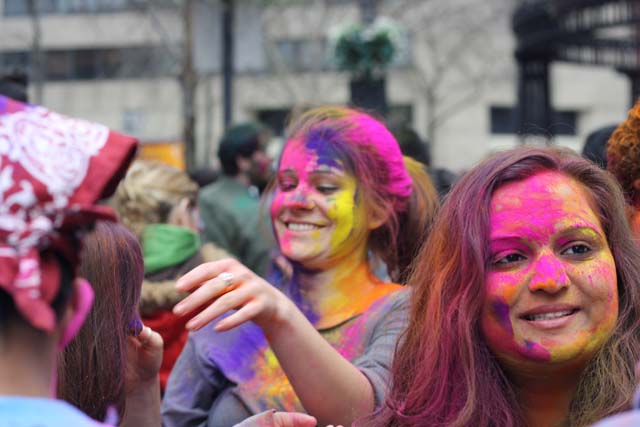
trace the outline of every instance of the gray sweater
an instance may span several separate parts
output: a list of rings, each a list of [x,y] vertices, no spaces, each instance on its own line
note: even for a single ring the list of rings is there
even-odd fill
[[[230,427],[255,414],[271,409],[304,412],[303,408],[260,329],[252,323],[246,323],[231,331],[219,333],[214,330],[212,324],[191,335],[170,376],[162,406],[163,427]],[[329,329],[319,331],[324,338],[367,377],[373,386],[376,407],[384,401],[390,376],[390,366],[397,339],[406,326],[408,317],[408,288],[384,296],[378,300],[366,312]]]

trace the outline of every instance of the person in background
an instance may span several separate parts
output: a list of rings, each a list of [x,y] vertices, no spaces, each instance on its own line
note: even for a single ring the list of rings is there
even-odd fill
[[[588,135],[582,150],[582,156],[590,160],[602,168],[607,170],[607,143],[617,126],[618,125],[613,125],[609,126],[603,127],[592,132]]]
[[[165,389],[168,376],[188,337],[188,332],[185,328],[186,321],[174,315],[171,310],[185,295],[175,289],[175,280],[201,263],[227,258],[229,254],[210,243],[202,245],[198,232],[199,217],[197,203],[198,187],[183,170],[155,161],[137,160],[132,165],[117,189],[111,202],[121,220],[139,239],[144,257],[144,280],[139,305],[143,322],[162,336],[164,343],[164,352],[160,374],[161,390]]]
[[[413,158],[424,165],[441,199],[447,194],[457,179],[457,176],[449,170],[442,168],[433,168],[431,162],[431,156],[428,142],[422,140],[415,130],[407,126],[401,126],[392,130],[393,134],[397,140],[403,155]]]
[[[93,231],[87,235],[83,245],[79,275],[90,282],[95,293],[94,304],[76,338],[64,349],[58,362],[58,397],[72,404],[95,420],[122,421],[119,426],[142,427],[159,427],[160,391],[158,374],[162,357],[162,341],[161,336],[141,323],[138,313],[138,303],[144,273],[141,249],[136,237],[122,224],[102,221],[98,223]],[[140,418],[140,414],[148,415]]]
[[[84,232],[92,227],[96,219],[115,220],[112,210],[96,203],[112,193],[134,155],[137,144],[135,139],[112,133],[104,126],[66,117],[36,106],[29,106],[0,95],[0,349],[0,426],[38,425],[43,427],[92,426],[102,425],[67,403],[55,399],[57,362],[60,352],[77,333],[91,307],[93,292],[88,282],[77,275],[76,270]]]
[[[607,169],[615,176],[622,188],[627,204],[627,214],[633,232],[636,238],[640,238],[640,101],[629,111],[627,119],[616,128],[608,142],[607,151]]]
[[[189,272],[178,281],[178,289],[193,293],[173,309],[176,314],[190,318],[187,326],[192,333],[170,377],[162,407],[164,427],[230,426],[265,410],[306,411],[322,425],[333,424],[350,425],[354,419],[373,410],[385,399],[391,356],[398,337],[406,325],[406,301],[410,292],[401,286],[417,250],[427,234],[438,203],[437,193],[419,162],[403,157],[395,139],[381,123],[360,111],[340,107],[327,107],[310,110],[290,125],[286,144],[280,158],[276,181],[270,192],[270,212],[280,251],[292,266],[292,275],[274,279],[270,284],[235,259],[206,263]],[[382,259],[393,282],[380,280],[371,269],[371,258]]]
[[[465,174],[447,196],[428,238],[417,258],[408,284],[414,289],[409,327],[394,359],[392,387],[383,409],[357,425],[372,427],[462,427],[587,426],[606,416],[628,409],[635,387],[634,366],[640,355],[640,254],[632,238],[624,213],[624,198],[615,180],[600,168],[569,150],[524,147],[492,156]]]
[[[205,187],[200,191],[198,203],[204,226],[202,234],[205,241],[213,243],[226,251],[261,276],[265,276],[269,265],[272,240],[262,232],[260,216],[259,195],[268,183],[272,173],[271,166],[272,160],[265,152],[265,132],[263,128],[254,123],[245,123],[233,126],[225,133],[220,142],[218,152],[223,174],[213,183]]]

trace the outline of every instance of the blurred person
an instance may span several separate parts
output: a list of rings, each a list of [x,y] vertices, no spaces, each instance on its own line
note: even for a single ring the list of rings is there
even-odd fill
[[[253,123],[245,123],[233,126],[225,133],[220,142],[218,152],[223,174],[213,183],[203,188],[199,195],[199,207],[204,226],[203,234],[204,240],[215,244],[228,252],[258,274],[264,276],[268,270],[272,241],[261,233],[260,221],[259,194],[266,186],[272,174],[271,166],[272,160],[265,152],[265,134],[263,128]]]
[[[627,119],[620,124],[612,134],[607,146],[607,169],[615,176],[622,188],[627,204],[627,215],[631,224],[631,228],[636,238],[640,238],[640,101],[629,111]]]
[[[280,251],[293,268],[290,276],[268,283],[236,260],[224,260],[199,266],[178,280],[178,289],[193,293],[173,309],[177,314],[191,318],[186,326],[193,332],[171,374],[162,408],[164,426],[230,426],[264,410],[307,412],[318,420],[319,425],[334,423],[349,425],[356,418],[374,410],[385,398],[391,357],[397,338],[405,326],[408,291],[402,287],[411,261],[426,235],[438,204],[437,194],[420,163],[403,157],[395,139],[381,123],[360,111],[339,107],[325,107],[308,111],[289,126],[287,142],[280,157],[276,181],[269,194],[271,216]],[[370,265],[371,258],[381,258],[394,282],[385,282],[376,277]]]
[[[112,210],[96,203],[112,193],[135,153],[136,143],[134,139],[113,133],[104,126],[62,116],[41,107],[31,106],[0,96],[0,348],[0,426],[38,425],[43,427],[90,426],[102,425],[69,404],[55,399],[57,362],[60,353],[80,329],[91,307],[93,292],[89,283],[77,275],[76,271],[83,235],[98,219],[115,220]]]
[[[399,126],[391,131],[397,140],[403,155],[411,157],[424,165],[441,199],[447,194],[455,182],[457,177],[454,173],[444,168],[432,168],[430,151],[428,142],[422,140],[415,130],[407,126]]]
[[[185,328],[186,320],[173,314],[172,309],[185,295],[175,289],[175,280],[199,264],[229,257],[228,253],[209,243],[202,245],[198,233],[199,217],[197,203],[198,187],[184,171],[157,161],[137,160],[131,166],[116,191],[112,203],[121,220],[140,240],[144,258],[144,279],[140,300],[140,310],[144,323],[161,335],[164,341],[164,354],[160,371],[161,387],[164,391],[169,374],[187,339],[189,333]]]
[[[85,322],[74,340],[64,349],[58,362],[58,396],[81,410],[92,418],[98,420],[122,420],[121,426],[141,427],[145,426],[156,427],[160,426],[160,391],[158,374],[162,358],[162,339],[158,334],[142,324],[138,314],[138,304],[144,273],[142,254],[137,238],[121,223],[99,222],[94,230],[85,237],[78,274],[89,281],[95,294],[94,303]],[[110,409],[116,413],[117,418],[110,413]]]
[[[414,289],[409,327],[395,355],[391,390],[382,409],[356,425],[395,427],[464,427],[585,426],[628,407],[635,389],[634,366],[640,355],[640,253],[633,241],[624,213],[624,199],[617,184],[608,173],[569,150],[525,147],[493,155],[463,176],[446,198],[426,242],[418,255],[408,284]]]
[[[210,168],[199,168],[188,172],[189,177],[197,184],[199,188],[202,188],[213,183],[217,180],[219,176],[218,172]]]
[[[582,156],[592,161],[605,170],[607,167],[607,143],[617,126],[618,125],[612,125],[610,126],[602,127],[592,132],[588,135],[582,150]]]

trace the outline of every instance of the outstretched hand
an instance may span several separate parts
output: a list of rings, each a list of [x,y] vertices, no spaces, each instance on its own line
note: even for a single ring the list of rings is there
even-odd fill
[[[225,331],[251,320],[263,328],[276,324],[286,319],[288,311],[292,305],[291,301],[278,290],[235,259],[227,259],[219,261],[204,263],[190,271],[178,280],[176,287],[179,291],[191,292],[192,293],[174,307],[173,312],[180,316],[193,315],[185,327],[191,330],[197,330],[230,310],[238,310],[215,325],[216,330]]]

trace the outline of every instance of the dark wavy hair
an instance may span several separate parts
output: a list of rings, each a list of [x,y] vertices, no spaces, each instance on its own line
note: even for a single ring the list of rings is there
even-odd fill
[[[554,171],[575,179],[591,197],[613,255],[618,274],[619,316],[613,333],[583,371],[564,424],[569,427],[589,425],[599,419],[627,408],[635,387],[634,366],[640,355],[640,254],[632,238],[624,211],[624,199],[618,185],[610,174],[572,152],[560,149],[524,147],[495,155],[476,166],[455,185],[442,207],[427,241],[418,255],[409,284],[414,290],[409,326],[396,352],[393,369],[392,389],[382,410],[360,424],[375,426],[402,427],[523,427],[525,423],[514,388],[499,363],[489,350],[479,326],[482,306],[485,299],[485,274],[490,263],[489,238],[490,229],[489,212],[490,200],[495,191],[506,183],[523,180],[540,172]]]

